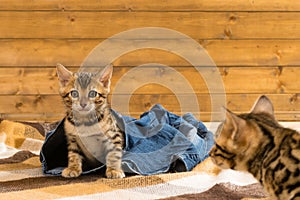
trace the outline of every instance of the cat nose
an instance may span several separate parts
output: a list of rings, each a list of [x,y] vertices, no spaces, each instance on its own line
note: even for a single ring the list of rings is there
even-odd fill
[[[85,103],[80,103],[81,107],[84,108],[85,108],[87,104]]]

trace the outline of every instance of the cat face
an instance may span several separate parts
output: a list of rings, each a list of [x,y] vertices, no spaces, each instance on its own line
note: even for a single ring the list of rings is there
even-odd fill
[[[265,96],[261,96],[254,105],[250,113],[246,114],[237,115],[226,109],[226,117],[225,121],[219,126],[217,131],[215,134],[215,144],[211,150],[210,155],[215,163],[219,166],[223,168],[229,168],[239,170],[246,170],[248,161],[248,156],[255,153],[255,149],[259,147],[260,139],[263,138],[261,131],[257,126],[253,120],[251,120],[252,117],[259,118],[275,123],[274,115],[273,106],[270,100]]]
[[[104,70],[99,73],[82,72],[74,73],[74,74],[61,65],[59,63],[57,66],[57,73],[59,78],[60,84],[60,93],[63,98],[66,107],[70,109],[74,112],[78,114],[88,114],[94,111],[98,107],[104,104],[109,93],[110,81],[112,74],[112,65],[107,66]]]

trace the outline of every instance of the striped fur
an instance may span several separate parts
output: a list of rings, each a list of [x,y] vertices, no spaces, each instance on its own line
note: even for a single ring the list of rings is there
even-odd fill
[[[210,153],[210,155],[216,164],[223,168],[230,168],[235,170],[248,171],[261,183],[272,199],[291,200],[300,199],[300,134],[293,130],[283,127],[275,120],[273,106],[270,100],[265,96],[261,96],[256,103],[250,113],[237,115],[227,109],[225,122],[221,124],[216,133],[216,142]]]
[[[124,140],[124,136],[120,129],[117,126],[115,120],[111,114],[109,105],[107,101],[112,73],[112,66],[107,66],[100,74],[85,72],[71,73],[63,65],[57,64],[57,71],[60,83],[60,95],[61,95],[66,108],[66,118],[64,126],[68,144],[68,167],[63,170],[62,176],[67,177],[78,177],[82,172],[82,163],[84,159],[95,163],[95,158],[86,153],[86,149],[81,145],[80,138],[81,137],[89,136],[101,133],[99,140],[99,145],[103,145],[106,153],[104,161],[107,167],[106,174],[107,178],[121,178],[125,177],[124,173],[121,168],[122,150]]]

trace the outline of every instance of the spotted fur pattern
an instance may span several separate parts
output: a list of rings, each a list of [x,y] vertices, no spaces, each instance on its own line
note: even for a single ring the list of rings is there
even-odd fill
[[[81,72],[73,73],[68,70],[62,65],[58,63],[57,68],[57,72],[60,84],[60,94],[66,107],[66,118],[64,125],[68,146],[68,167],[63,170],[62,176],[67,177],[78,177],[82,172],[82,163],[84,159],[94,162],[95,158],[90,157],[89,158],[85,152],[85,148],[80,144],[80,137],[88,136],[101,133],[99,141],[99,145],[103,146],[107,155],[105,155],[105,163],[107,167],[106,172],[106,176],[109,178],[121,178],[125,177],[124,173],[121,168],[122,151],[124,138],[123,132],[117,126],[114,118],[111,113],[107,99],[110,87],[110,81],[112,74],[112,65],[108,66],[99,73]]]
[[[300,134],[294,130],[282,127],[275,119],[274,115],[273,106],[270,100],[265,96],[261,96],[254,105],[251,113],[237,115],[228,110],[226,112],[226,121],[220,125],[216,135],[216,139],[215,144],[210,153],[210,155],[215,163],[223,168],[230,168],[235,170],[248,171],[259,181],[270,195],[270,199],[291,200],[300,199]]]

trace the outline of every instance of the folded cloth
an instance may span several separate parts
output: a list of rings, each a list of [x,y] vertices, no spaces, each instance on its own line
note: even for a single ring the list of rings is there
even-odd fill
[[[161,105],[157,104],[148,111],[142,114],[139,120],[128,116],[123,116],[115,111],[111,110],[117,122],[118,127],[125,133],[125,146],[123,151],[122,168],[125,172],[146,175],[157,174],[174,170],[174,163],[179,163],[183,164],[183,171],[190,171],[195,166],[206,158],[214,142],[213,135],[205,126],[201,121],[196,120],[194,116],[189,112],[181,117],[174,114],[164,109]],[[60,175],[62,171],[67,165],[68,161],[67,144],[62,120],[56,128],[48,133],[40,153],[40,160],[45,174]],[[102,149],[101,144],[97,144],[97,139],[92,138],[82,138],[82,146],[88,147],[84,151],[89,151],[89,147],[99,146],[99,152],[94,152],[90,153],[100,162],[89,162],[89,159],[83,161],[83,174],[89,173],[101,169],[105,166],[101,153]]]

